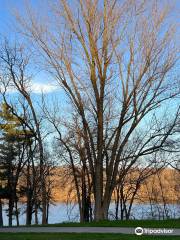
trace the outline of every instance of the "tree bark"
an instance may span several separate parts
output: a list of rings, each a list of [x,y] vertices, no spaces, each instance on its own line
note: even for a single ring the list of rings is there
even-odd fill
[[[35,216],[35,224],[38,224],[39,223],[38,216],[38,207],[36,203],[35,205],[35,214],[34,212]]]
[[[4,226],[3,225],[3,213],[2,200],[0,198],[0,227]]]
[[[18,201],[16,199],[15,202],[15,211],[16,221],[16,225],[19,226],[19,216],[18,207],[18,203],[17,205]]]
[[[9,225],[10,226],[12,226],[13,210],[13,201],[11,197],[10,196],[8,209],[8,213],[9,221],[8,219]]]

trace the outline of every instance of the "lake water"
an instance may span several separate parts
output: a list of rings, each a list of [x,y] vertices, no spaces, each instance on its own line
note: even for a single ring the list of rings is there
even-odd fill
[[[74,205],[67,205],[63,203],[56,203],[56,205],[51,205],[49,209],[49,223],[56,223],[72,221],[79,221],[79,217],[78,206],[73,204]],[[150,205],[148,204],[134,204],[132,210],[131,218],[134,219],[148,219],[152,218]],[[168,204],[167,206],[168,214],[170,218],[180,218],[180,205],[174,204]],[[20,214],[19,220],[20,224],[20,225],[24,225],[26,221],[26,214],[25,216],[26,205],[24,204],[19,204]],[[162,217],[163,213],[163,206],[159,204],[153,206],[153,212],[155,213],[154,218],[158,219],[159,213]],[[8,219],[6,211],[8,205],[4,205],[3,208],[3,215],[4,225],[8,225]],[[114,204],[112,203],[110,207],[109,214],[110,218],[113,219],[114,215]],[[15,218],[13,221],[13,225],[17,225],[16,224]],[[39,214],[39,221],[41,221],[41,214]],[[33,224],[34,222],[34,217],[32,222]]]

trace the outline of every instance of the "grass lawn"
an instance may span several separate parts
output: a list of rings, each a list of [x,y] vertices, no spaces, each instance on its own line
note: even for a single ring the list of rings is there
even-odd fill
[[[133,220],[115,221],[104,221],[88,223],[66,223],[54,224],[42,225],[38,225],[39,226],[44,227],[48,226],[59,227],[138,227],[157,228],[180,228],[180,219],[169,219],[167,220]],[[32,226],[36,226],[36,225],[32,225]]]
[[[163,240],[179,240],[180,236],[138,236],[134,235],[114,234],[106,234],[86,233],[38,233],[0,233],[0,239],[3,240],[154,240],[158,239]]]

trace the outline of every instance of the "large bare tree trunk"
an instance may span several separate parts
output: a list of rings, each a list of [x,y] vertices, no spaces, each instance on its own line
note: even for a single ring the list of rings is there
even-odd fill
[[[16,198],[15,203],[15,211],[16,221],[16,225],[19,226],[19,216],[18,205],[18,201]]]
[[[13,212],[14,202],[10,196],[10,198],[8,204],[8,222],[9,226],[12,226]]]

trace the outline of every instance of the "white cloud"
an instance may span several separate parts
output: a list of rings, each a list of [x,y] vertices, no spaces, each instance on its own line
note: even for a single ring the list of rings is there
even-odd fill
[[[44,93],[49,93],[54,91],[58,89],[58,86],[48,83],[36,83],[38,82],[34,83],[30,86],[32,87],[30,88],[33,93],[37,93],[38,94],[43,92]]]
[[[6,85],[6,92],[9,93],[13,93],[17,92],[15,88],[13,86],[9,86],[7,87]],[[0,92],[4,93],[3,92],[5,91],[5,87],[2,85],[0,85]]]
[[[43,93],[50,93],[55,91],[59,88],[57,87],[59,86],[48,83],[45,83],[36,82],[32,83],[30,87],[28,87],[28,89],[30,92],[38,94]],[[7,92],[10,93],[15,93],[18,91],[12,86],[10,86],[7,88]],[[2,86],[0,86],[0,88],[2,92],[4,91],[4,87]]]

